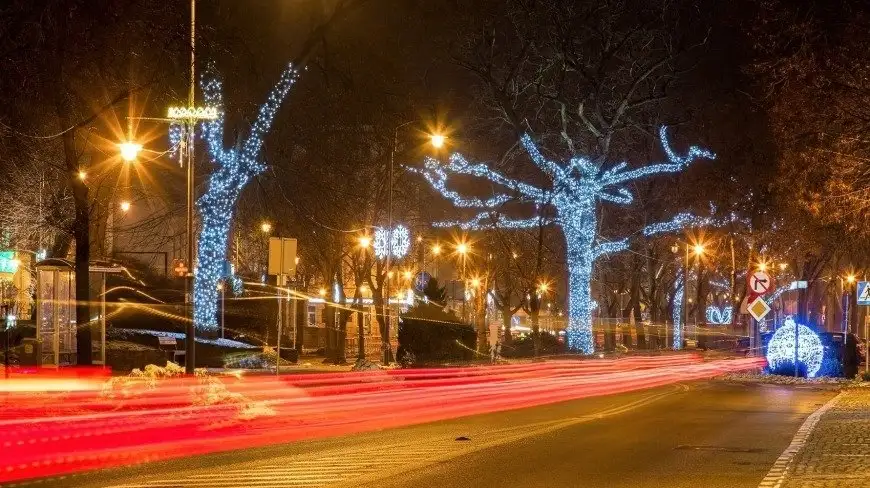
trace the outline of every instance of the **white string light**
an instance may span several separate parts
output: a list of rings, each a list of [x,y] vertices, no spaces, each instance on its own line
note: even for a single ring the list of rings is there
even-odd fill
[[[824,353],[824,349],[818,334],[806,326],[798,324],[789,316],[784,322],[783,326],[776,330],[768,343],[767,356],[768,366],[772,371],[790,365],[794,366],[795,350],[795,327],[797,327],[798,336],[797,341],[798,351],[798,362],[804,364],[808,377],[814,377],[821,369]]]
[[[633,196],[625,185],[634,180],[657,174],[681,171],[697,159],[714,159],[714,153],[692,146],[683,157],[675,153],[667,140],[666,128],[662,127],[660,137],[668,162],[649,165],[638,169],[626,171],[627,163],[621,163],[603,172],[588,159],[575,157],[563,165],[545,158],[528,134],[522,136],[520,142],[535,165],[552,180],[550,187],[546,190],[518,181],[492,170],[485,164],[472,164],[459,154],[452,155],[445,166],[430,158],[425,160],[423,169],[414,171],[421,173],[433,188],[458,207],[487,209],[469,220],[443,222],[437,225],[476,229],[491,227],[514,228],[530,228],[551,222],[542,222],[540,218],[510,219],[492,210],[512,199],[507,193],[499,193],[487,199],[464,197],[447,187],[449,173],[484,178],[515,193],[515,199],[534,204],[538,210],[543,206],[553,206],[566,241],[569,282],[567,340],[570,349],[592,355],[593,351],[591,277],[595,260],[600,256],[624,250],[629,246],[627,238],[599,243],[597,215],[599,200],[624,205],[632,202]],[[713,223],[712,219],[699,218],[686,214],[680,214],[671,221],[650,226],[643,230],[645,235],[674,231],[692,225],[697,226]]]
[[[276,113],[299,74],[292,64],[286,68],[261,107],[249,135],[230,148],[225,148],[223,138],[224,119],[223,110],[222,83],[214,77],[203,78],[202,87],[207,105],[218,109],[220,113],[217,118],[203,124],[204,134],[211,158],[217,166],[209,178],[207,191],[196,201],[201,218],[201,232],[198,239],[194,278],[194,324],[199,330],[217,329],[218,281],[226,277],[226,270],[228,237],[236,203],[242,190],[250,179],[264,171],[267,167],[258,159],[263,143],[263,139],[270,129]]]

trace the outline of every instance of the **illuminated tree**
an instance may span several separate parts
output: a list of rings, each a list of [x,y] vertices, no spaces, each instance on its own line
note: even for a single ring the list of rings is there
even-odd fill
[[[196,202],[201,216],[201,231],[198,241],[194,283],[194,324],[199,329],[217,329],[217,282],[227,274],[227,249],[230,227],[239,195],[248,182],[267,168],[259,158],[263,143],[263,138],[271,127],[275,114],[299,75],[294,65],[290,64],[273,87],[266,101],[262,106],[248,136],[238,140],[234,147],[224,147],[223,136],[224,116],[203,125],[210,156],[217,167],[209,178],[208,189]],[[221,82],[210,76],[203,80],[202,87],[207,105],[222,109],[223,103]]]
[[[668,161],[630,170],[624,162],[605,169],[582,157],[575,157],[564,163],[547,160],[527,133],[522,136],[520,142],[536,167],[546,175],[550,182],[547,188],[540,188],[508,177],[491,169],[485,164],[468,162],[461,154],[453,154],[445,166],[433,158],[426,159],[423,170],[418,170],[434,188],[459,208],[476,208],[481,210],[476,216],[466,221],[440,222],[438,226],[457,226],[464,229],[479,229],[488,227],[525,228],[539,226],[539,217],[516,219],[506,217],[500,209],[505,203],[516,201],[534,205],[539,211],[545,206],[552,206],[556,215],[550,223],[561,226],[566,242],[568,281],[568,324],[567,328],[568,348],[588,354],[593,353],[591,278],[595,260],[604,255],[625,250],[628,246],[628,238],[606,241],[598,235],[598,206],[600,201],[628,206],[634,199],[627,187],[632,181],[657,174],[681,172],[698,158],[714,159],[713,153],[695,146],[690,147],[685,155],[679,155],[671,149],[666,136],[666,130],[663,126],[660,131],[661,143]],[[464,175],[485,179],[508,190],[486,199],[465,197],[447,187],[449,174]],[[668,221],[647,226],[643,230],[644,235],[649,236],[659,233],[675,231],[691,225],[706,225],[712,223],[712,218],[701,218],[681,212]]]

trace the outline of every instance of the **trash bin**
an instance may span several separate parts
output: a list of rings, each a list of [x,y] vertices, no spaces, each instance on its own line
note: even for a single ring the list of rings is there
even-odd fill
[[[41,342],[35,338],[23,338],[19,354],[19,364],[22,366],[39,366],[41,361]]]

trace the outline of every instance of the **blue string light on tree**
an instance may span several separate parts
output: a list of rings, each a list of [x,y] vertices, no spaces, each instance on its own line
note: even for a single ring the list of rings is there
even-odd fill
[[[200,330],[217,328],[218,281],[224,277],[229,232],[237,200],[242,190],[251,179],[266,169],[259,156],[263,143],[263,139],[270,129],[277,111],[298,77],[298,72],[291,63],[283,72],[259,110],[258,116],[247,136],[239,139],[230,147],[224,147],[224,115],[202,125],[210,156],[216,167],[209,177],[207,191],[196,201],[201,218],[201,230],[198,241],[194,277],[194,324]],[[201,83],[207,105],[223,110],[222,83],[208,72]]]
[[[553,222],[561,226],[566,241],[568,273],[568,315],[567,336],[568,348],[588,354],[593,354],[591,281],[594,261],[601,256],[628,249],[628,238],[606,241],[598,235],[598,202],[605,202],[626,205],[633,201],[633,196],[627,187],[635,180],[658,174],[681,172],[697,159],[714,159],[713,153],[694,146],[690,147],[685,155],[678,155],[669,145],[665,127],[661,127],[660,138],[668,162],[649,165],[629,171],[625,162],[604,170],[586,158],[577,157],[560,164],[545,158],[528,134],[524,135],[520,142],[533,162],[552,182],[547,188],[540,188],[509,177],[491,169],[485,164],[471,163],[459,154],[453,154],[446,165],[428,157],[422,170],[413,170],[422,174],[432,187],[458,207],[482,209],[471,220],[440,223],[444,226],[457,226],[467,229],[478,229],[487,227],[528,228],[546,224],[541,218],[511,219],[499,212],[501,206],[510,201],[532,203],[538,211],[545,206],[553,206],[557,217]],[[487,199],[467,198],[447,188],[450,174],[464,175],[486,179],[506,190]],[[651,235],[709,223],[710,219],[699,218],[688,214],[679,214],[670,221],[645,227],[644,235]]]
[[[786,368],[794,368],[795,346],[795,328],[797,327],[798,362],[804,364],[808,378],[816,376],[821,368],[824,356],[824,349],[818,334],[808,327],[797,323],[789,316],[784,322],[783,326],[776,330],[768,343],[766,356],[769,370],[774,371],[781,371]]]

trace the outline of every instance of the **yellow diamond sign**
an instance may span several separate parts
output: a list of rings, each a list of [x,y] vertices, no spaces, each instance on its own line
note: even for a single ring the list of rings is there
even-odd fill
[[[748,311],[755,320],[760,321],[769,313],[771,309],[769,305],[761,297],[757,297],[748,307]]]

